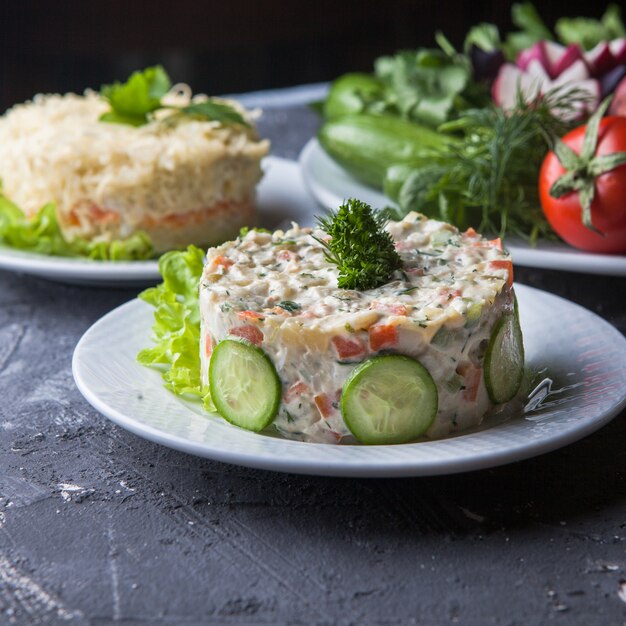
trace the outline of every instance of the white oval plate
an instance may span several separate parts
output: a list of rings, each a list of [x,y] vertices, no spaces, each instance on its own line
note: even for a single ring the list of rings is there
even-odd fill
[[[164,388],[159,373],[136,363],[136,353],[150,344],[152,309],[142,301],[134,300],[112,311],[97,322],[83,335],[74,352],[73,373],[78,388],[91,405],[111,420],[139,436],[184,452],[225,462],[269,470],[322,475],[376,477],[432,475],[462,472],[504,464],[538,455],[576,441],[607,423],[626,406],[626,339],[612,326],[591,312],[562,298],[522,285],[517,286],[528,367],[532,370],[542,370],[556,381],[556,390],[539,409],[526,415],[484,425],[489,427],[440,440],[388,446],[335,445],[297,442],[266,434],[255,434],[230,425],[216,415],[206,413],[196,404],[183,402]]]
[[[0,268],[66,283],[106,287],[112,286],[125,287],[153,284],[160,280],[157,260],[117,262],[97,261],[86,259],[57,257],[25,252],[0,245]],[[259,223],[269,228],[281,227],[293,220],[305,225],[312,224],[316,206],[304,187],[299,166],[295,161],[270,156],[263,160],[264,176],[257,190],[257,206]]]
[[[330,158],[321,147],[317,139],[311,139],[302,150],[299,160],[301,164],[305,185],[321,207],[328,208],[336,208],[347,198],[356,197],[378,208],[395,204],[381,192],[365,185],[354,178]],[[626,276],[626,256],[620,255],[590,254],[573,248],[563,243],[540,241],[534,248],[519,238],[512,237],[506,240],[507,248],[511,253],[514,263],[524,266],[620,276]]]

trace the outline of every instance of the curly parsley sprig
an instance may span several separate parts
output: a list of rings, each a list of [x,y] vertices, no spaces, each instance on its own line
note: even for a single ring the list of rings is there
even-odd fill
[[[349,199],[335,212],[331,211],[329,217],[317,217],[318,225],[331,237],[327,240],[314,237],[325,249],[325,258],[339,268],[338,287],[345,289],[367,290],[386,284],[390,279],[394,271],[401,268],[402,263],[390,234],[384,228],[387,220],[384,215],[377,213],[367,204],[356,199]]]

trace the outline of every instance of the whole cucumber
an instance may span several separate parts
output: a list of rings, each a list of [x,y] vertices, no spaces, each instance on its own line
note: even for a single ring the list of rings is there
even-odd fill
[[[362,73],[349,73],[338,78],[332,83],[327,97],[324,103],[324,118],[329,119],[349,114],[365,112],[369,104],[383,99],[385,88],[383,83],[373,75]]]
[[[328,120],[323,124],[318,133],[318,138],[323,148],[333,159],[361,181],[381,190],[387,169],[392,165],[401,163],[425,161],[436,151],[450,145],[453,139],[428,128],[400,118],[386,115],[356,114]]]
[[[415,169],[419,169],[425,165],[428,159],[391,165],[385,172],[383,183],[383,190],[386,196],[395,202],[397,202],[399,198],[401,190],[406,181]]]

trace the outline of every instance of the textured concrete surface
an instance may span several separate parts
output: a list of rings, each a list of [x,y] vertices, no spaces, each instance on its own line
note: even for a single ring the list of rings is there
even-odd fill
[[[548,455],[501,468],[448,477],[394,480],[357,480],[288,476],[200,460],[145,441],[109,423],[83,400],[71,379],[71,351],[82,333],[104,313],[135,296],[136,291],[78,288],[0,271],[0,624],[302,624],[339,625],[454,624],[523,626],[535,624],[626,625],[626,413],[587,439]],[[625,279],[516,268],[517,280],[561,295],[597,312],[626,333]],[[269,111],[261,124],[262,132],[273,139],[275,155],[294,157],[315,128],[316,119],[305,107]]]

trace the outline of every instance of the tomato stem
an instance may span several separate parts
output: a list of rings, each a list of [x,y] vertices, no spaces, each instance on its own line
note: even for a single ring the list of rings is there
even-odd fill
[[[571,192],[578,192],[582,211],[582,221],[585,226],[594,232],[606,236],[593,225],[591,207],[595,194],[595,182],[597,177],[614,169],[626,163],[626,152],[618,152],[606,155],[595,155],[598,142],[600,123],[610,104],[612,96],[608,96],[603,102],[587,123],[581,151],[577,154],[561,140],[557,140],[554,147],[554,153],[561,164],[566,171],[554,182],[549,192],[552,197],[559,198]]]

